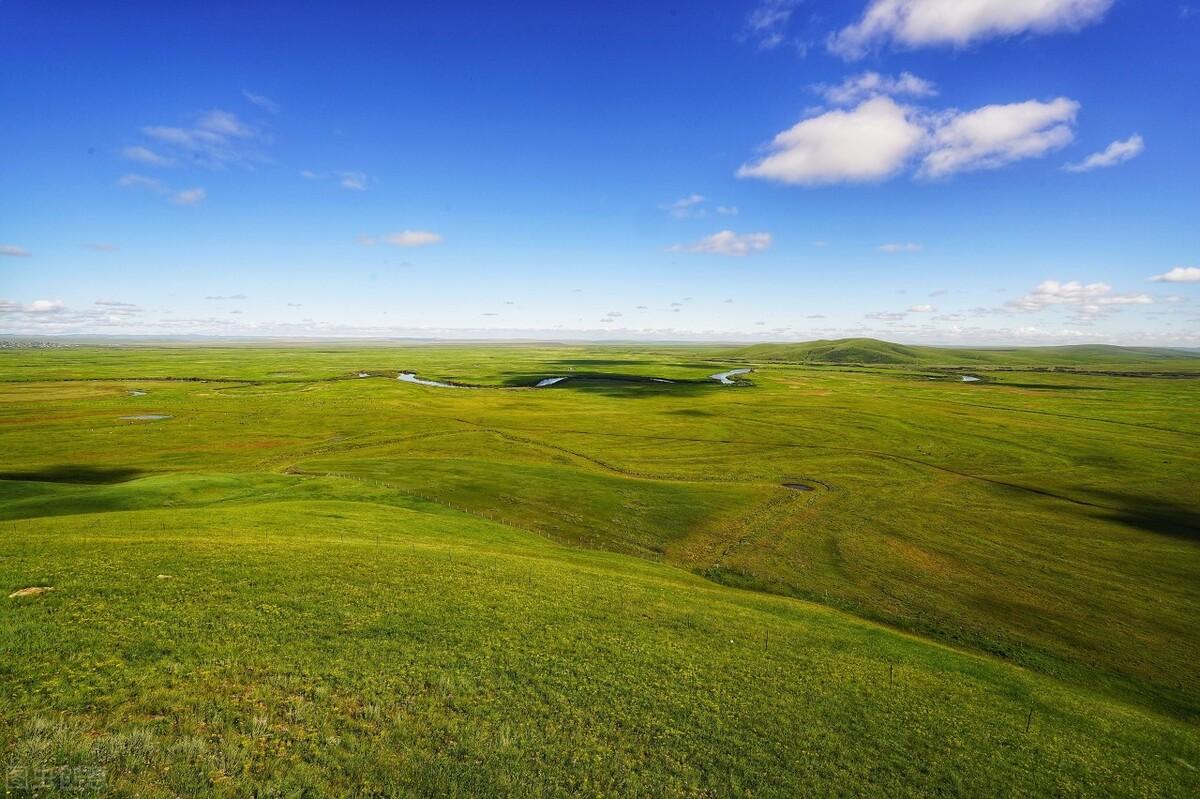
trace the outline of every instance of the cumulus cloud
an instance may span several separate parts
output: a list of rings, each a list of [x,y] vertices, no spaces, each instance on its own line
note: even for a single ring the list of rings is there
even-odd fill
[[[673,245],[669,251],[696,253],[709,253],[738,257],[767,250],[772,244],[772,234],[763,232],[740,234],[730,230],[724,230],[703,238],[697,242],[687,245]]]
[[[189,206],[198,204],[202,202],[206,199],[206,190],[199,187],[179,191],[171,197],[171,201],[177,205]]]
[[[1111,285],[1101,282],[1085,284],[1078,281],[1061,282],[1053,280],[1045,280],[1031,292],[1007,304],[1011,309],[1023,312],[1035,312],[1054,307],[1067,307],[1084,317],[1093,317],[1115,310],[1120,306],[1153,304],[1153,300],[1148,294],[1114,294]]]
[[[1200,267],[1181,267],[1175,267],[1165,273],[1154,276],[1150,279],[1157,282],[1188,283],[1195,283],[1200,282]]]
[[[830,51],[848,60],[860,59],[877,46],[889,43],[908,48],[936,45],[947,45],[961,48],[985,39],[1028,33],[1044,34],[1062,31],[1073,31],[1100,20],[1111,6],[1114,0],[872,0],[859,21],[831,35],[827,43]]]
[[[30,257],[32,253],[25,248],[13,245],[0,245],[0,256],[21,257]]]
[[[97,300],[94,306],[82,309],[72,309],[59,300],[40,299],[26,304],[0,299],[0,317],[14,329],[32,333],[53,333],[76,332],[82,329],[119,327],[128,326],[137,322],[137,317],[144,312],[137,304],[105,299]]]
[[[1001,105],[990,105],[968,112],[951,114],[937,124],[931,135],[931,148],[923,160],[919,174],[931,178],[945,177],[958,172],[997,168],[1022,159],[1038,157],[1065,146],[1074,139],[1073,124],[1079,108],[1078,102],[1065,98],[1058,98],[1049,102],[1031,101]]]
[[[27,313],[32,314],[53,314],[61,312],[66,309],[63,302],[58,300],[43,300],[37,300],[25,306],[23,310]]]
[[[891,253],[907,253],[918,252],[923,249],[923,245],[910,242],[905,243],[888,243],[881,245],[877,248],[880,252]]]
[[[138,145],[126,147],[121,151],[124,158],[151,166],[167,166],[174,163],[174,159],[161,155],[147,147]]]
[[[833,85],[820,84],[814,87],[829,103],[841,106],[854,105],[866,99],[881,95],[923,98],[935,96],[938,92],[933,83],[905,71],[898,76],[887,76],[871,70],[857,75],[848,77],[839,84]]]
[[[736,206],[727,206],[721,205],[716,208],[718,215],[735,216],[739,214],[739,208]]]
[[[440,234],[434,232],[414,230],[405,230],[386,235],[381,238],[382,242],[401,247],[418,247],[434,245],[442,242],[443,238]]]
[[[1113,142],[1102,151],[1090,155],[1081,161],[1064,165],[1064,170],[1077,173],[1090,171],[1094,169],[1112,167],[1136,157],[1144,151],[1144,140],[1138,133],[1125,140]]]
[[[909,312],[918,313],[929,313],[937,311],[934,305],[928,304],[920,304],[909,307]]]
[[[796,185],[817,185],[844,182],[866,182],[883,180],[897,173],[921,149],[926,138],[926,132],[913,109],[898,104],[889,97],[881,96],[866,101],[851,110],[833,110],[805,119],[774,137],[768,155],[756,162],[743,165],[737,172],[738,177],[753,177]]]

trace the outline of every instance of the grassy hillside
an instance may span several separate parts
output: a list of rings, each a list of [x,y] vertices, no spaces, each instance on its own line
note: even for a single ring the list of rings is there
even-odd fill
[[[1191,728],[1007,666],[912,639],[815,606],[716,586],[686,573],[622,556],[566,550],[543,539],[429,504],[285,498],[183,509],[115,512],[5,523],[0,583],[52,583],[49,595],[8,601],[3,618],[5,704],[0,719],[11,786],[28,770],[94,778],[104,795],[521,795],[790,796],[835,793],[863,795],[1187,795],[1200,748]],[[356,490],[336,479],[296,479],[273,487],[284,495],[335,496]]]
[[[1141,366],[1147,368],[1160,367],[1164,362],[1176,367],[1200,370],[1200,354],[1188,350],[1165,348],[1137,348],[1106,345],[1077,345],[1046,347],[992,348],[977,349],[949,347],[908,346],[867,338],[824,340],[793,344],[761,344],[730,350],[728,356],[751,361],[844,364],[942,365],[1045,366]]]
[[[1196,381],[1002,365],[970,384],[923,366],[840,369],[757,360],[747,380],[723,387],[705,377],[738,364],[703,348],[508,347],[334,348],[73,349],[0,355],[0,693],[0,761],[19,776],[43,767],[104,776],[103,794],[712,795],[1194,795],[1200,766],[1200,509]],[[399,370],[490,388],[446,389],[397,382]],[[579,377],[542,390],[523,387],[563,373]],[[54,591],[10,600],[8,593],[39,585]]]

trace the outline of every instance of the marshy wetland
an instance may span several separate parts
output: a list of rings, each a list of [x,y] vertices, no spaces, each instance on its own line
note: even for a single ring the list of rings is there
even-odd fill
[[[87,347],[6,351],[0,357],[0,686],[0,753],[5,763],[102,769],[113,795],[953,795],[1193,796],[1200,767],[1200,413],[1200,359],[1117,349],[1023,353],[913,350],[911,357],[858,341],[853,359],[816,347],[387,346]]]

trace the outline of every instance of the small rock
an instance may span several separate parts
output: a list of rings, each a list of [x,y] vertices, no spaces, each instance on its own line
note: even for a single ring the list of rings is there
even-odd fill
[[[36,596],[55,590],[53,587],[43,586],[34,586],[21,589],[14,592],[9,595],[9,599],[16,598]]]

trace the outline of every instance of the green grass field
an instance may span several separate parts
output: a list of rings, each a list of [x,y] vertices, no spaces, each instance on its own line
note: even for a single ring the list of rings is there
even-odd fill
[[[8,795],[225,796],[1197,796],[1200,778],[1200,358],[1173,351],[1106,348],[943,350],[855,341],[760,347],[364,345],[75,347],[0,351],[0,744]],[[397,381],[399,371],[475,388],[454,390]],[[740,367],[756,370],[722,386],[708,375]],[[40,595],[8,597],[28,587],[53,587]]]

